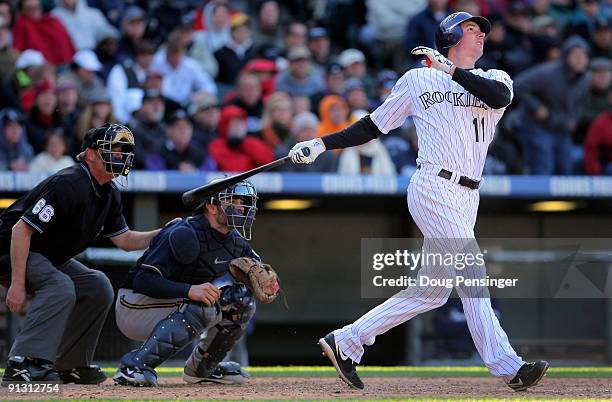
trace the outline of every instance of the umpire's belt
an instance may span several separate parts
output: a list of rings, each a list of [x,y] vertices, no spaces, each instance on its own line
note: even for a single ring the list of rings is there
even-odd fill
[[[458,184],[473,190],[475,190],[479,188],[481,181],[472,179],[466,176],[460,176],[459,181],[458,179]],[[452,180],[453,173],[447,170],[441,169],[438,174],[438,176],[448,180]],[[417,169],[421,169],[421,165],[417,165]]]

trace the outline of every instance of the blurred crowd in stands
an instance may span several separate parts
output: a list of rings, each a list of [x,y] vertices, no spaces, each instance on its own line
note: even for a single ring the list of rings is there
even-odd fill
[[[451,12],[460,10],[487,17],[493,25],[477,68],[506,70],[514,80],[514,100],[500,123],[485,168],[485,174],[612,174],[612,0],[209,0],[0,0],[0,169],[18,171],[55,171],[73,163],[86,130],[107,122],[126,123],[136,135],[136,169],[195,171],[243,171],[284,156],[295,143],[340,130],[375,109],[388,95],[399,76],[420,63],[408,53],[416,45],[434,46],[434,32],[440,21]],[[338,153],[328,151],[312,165],[286,166],[291,171],[397,174],[413,170],[419,143],[411,118],[404,125],[376,141]]]

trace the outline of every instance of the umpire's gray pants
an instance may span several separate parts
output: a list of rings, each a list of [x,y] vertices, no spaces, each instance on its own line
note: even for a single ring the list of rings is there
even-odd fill
[[[109,280],[102,272],[88,268],[74,259],[56,268],[47,258],[38,253],[30,252],[26,266],[26,291],[32,298],[22,326],[13,343],[9,356],[23,356],[43,359],[53,362],[57,370],[65,370],[91,365],[99,336],[109,310],[113,303],[114,293]],[[10,286],[10,275],[7,271],[0,273],[0,284],[6,287]]]

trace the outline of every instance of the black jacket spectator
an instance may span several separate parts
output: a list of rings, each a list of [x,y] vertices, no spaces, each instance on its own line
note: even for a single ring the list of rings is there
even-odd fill
[[[243,14],[238,14],[231,17],[231,42],[213,53],[219,66],[217,81],[224,84],[234,84],[239,73],[246,63],[257,55],[256,50],[252,44],[250,30],[248,26],[249,21],[247,16]]]
[[[159,153],[148,155],[146,162],[146,166],[148,170],[178,170],[182,172],[191,172],[197,170],[214,170],[214,165],[210,165],[210,160],[204,150],[191,142],[193,132],[193,128],[186,112],[179,108],[169,119],[167,127],[167,137]]]
[[[425,46],[435,48],[434,40],[435,36],[435,32],[438,27],[440,22],[447,16],[448,12],[446,9],[434,8],[432,4],[436,2],[430,1],[427,8],[410,19],[405,32],[405,49],[406,53],[414,61],[418,60],[409,52],[416,46]]]
[[[191,104],[189,111],[193,125],[193,142],[203,149],[208,149],[208,145],[219,135],[217,130],[220,117],[220,106],[216,97],[209,94],[203,94]]]
[[[135,143],[135,157],[134,166],[139,169],[144,168],[147,155],[151,154],[160,153],[166,139],[166,131],[162,121],[165,111],[165,106],[164,101],[159,90],[150,89],[144,92],[141,108],[135,112],[132,118],[129,122],[129,126],[137,139]]]

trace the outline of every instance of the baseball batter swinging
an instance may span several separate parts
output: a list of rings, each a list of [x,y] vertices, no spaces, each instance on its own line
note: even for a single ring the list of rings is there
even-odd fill
[[[312,163],[324,150],[345,148],[365,143],[400,126],[408,116],[413,116],[419,140],[418,164],[407,191],[408,207],[413,219],[424,236],[424,250],[444,244],[447,249],[455,250],[455,239],[470,240],[476,246],[474,228],[479,200],[479,188],[488,147],[493,138],[496,126],[513,97],[512,79],[504,71],[475,69],[475,63],[482,56],[484,40],[491,28],[488,19],[458,11],[444,19],[437,29],[435,39],[437,50],[421,46],[412,49],[412,54],[425,56],[424,64],[429,68],[412,69],[401,77],[384,103],[373,112],[342,131],[320,138],[296,144],[289,153],[294,163]],[[444,305],[452,290],[442,287],[411,287],[373,309],[353,323],[334,331],[318,341],[321,348],[334,365],[341,379],[354,388],[361,389],[365,386],[357,374],[356,367],[364,353],[363,345],[373,345],[376,336],[420,314]],[[536,385],[544,375],[549,365],[545,360],[527,364],[516,354],[492,309],[487,289],[457,286],[456,290],[461,298],[469,329],[478,351],[489,371],[495,376],[503,378],[510,388],[520,391]],[[419,275],[426,273],[429,277],[447,278],[456,274],[455,267],[422,266]],[[474,278],[483,278],[486,274],[485,266],[470,266],[462,272]],[[305,146],[311,151],[308,157],[301,151]]]

